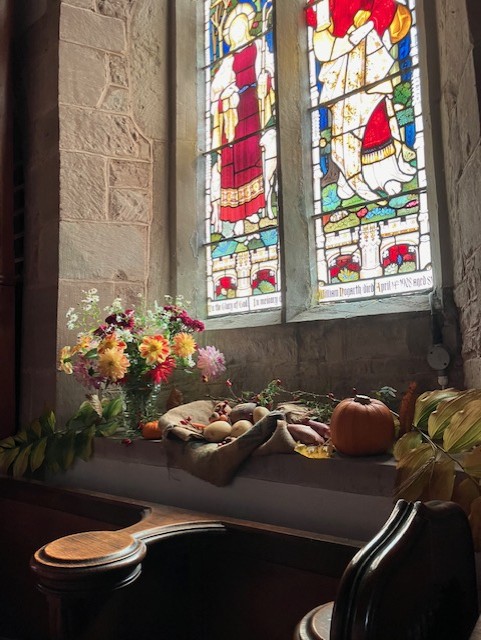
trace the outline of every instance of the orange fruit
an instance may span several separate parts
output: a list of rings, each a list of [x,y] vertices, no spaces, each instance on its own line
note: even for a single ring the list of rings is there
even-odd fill
[[[162,438],[162,431],[159,426],[158,420],[152,421],[146,423],[142,426],[141,431],[143,438],[148,439],[158,439]]]

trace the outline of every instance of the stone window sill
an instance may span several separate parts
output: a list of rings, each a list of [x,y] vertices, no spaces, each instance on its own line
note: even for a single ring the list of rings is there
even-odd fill
[[[96,439],[94,457],[88,462],[79,461],[67,473],[49,478],[49,483],[65,487],[73,487],[209,513],[228,516],[325,534],[366,541],[378,531],[392,510],[395,464],[391,457],[351,458],[337,456],[327,460],[311,460],[296,454],[278,454],[249,458],[239,469],[233,481],[225,487],[217,487],[196,478],[181,469],[168,466],[162,441],[135,440],[132,445],[123,445],[119,439]]]

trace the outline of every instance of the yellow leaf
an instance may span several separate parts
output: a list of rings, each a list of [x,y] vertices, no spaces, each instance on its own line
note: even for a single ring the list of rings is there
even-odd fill
[[[393,450],[393,455],[396,460],[399,460],[406,454],[410,451],[416,448],[422,444],[422,436],[417,430],[406,432],[395,444]]]
[[[441,401],[438,405],[435,411],[431,413],[428,419],[428,432],[431,438],[436,439],[440,439],[446,429],[449,425],[453,416],[460,410],[464,409],[467,404],[473,400],[481,399],[481,390],[471,389],[455,396]]]
[[[426,431],[427,429],[429,415],[435,410],[437,406],[442,400],[453,397],[459,394],[459,391],[452,388],[440,390],[429,391],[422,394],[417,398],[414,412],[413,425],[422,430]]]
[[[462,464],[464,468],[468,474],[477,478],[481,478],[481,446],[478,446],[464,456]]]
[[[433,467],[431,477],[429,483],[428,495],[430,500],[442,500],[447,501],[451,500],[453,492],[455,476],[455,462],[445,457],[444,458],[436,461]]]
[[[395,498],[398,499],[402,498],[409,501],[419,499],[428,484],[430,480],[436,456],[432,446],[428,444],[423,444],[405,454],[397,463],[397,472],[395,484]]]
[[[298,443],[295,447],[294,451],[308,458],[315,459],[326,459],[332,457],[332,448],[328,445],[307,445]]]
[[[461,410],[456,413],[451,419],[450,424],[444,432],[443,439],[443,446],[445,450],[454,453],[458,453],[463,451],[467,451],[477,444],[481,443],[481,400],[472,400]]]
[[[479,497],[481,492],[479,485],[477,486],[475,482],[469,478],[466,478],[458,484],[456,484],[453,491],[452,500],[460,505],[469,517],[472,502]]]

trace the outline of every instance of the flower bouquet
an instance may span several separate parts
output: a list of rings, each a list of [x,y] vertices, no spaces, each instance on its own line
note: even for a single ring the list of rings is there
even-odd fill
[[[204,324],[187,313],[181,296],[174,299],[167,297],[165,306],[154,302],[152,309],[147,309],[142,300],[139,307],[124,308],[120,298],[115,299],[110,306],[101,311],[97,289],[89,289],[77,309],[71,307],[67,312],[67,327],[71,330],[77,330],[77,343],[73,346],[63,346],[59,360],[59,370],[72,375],[87,389],[100,395],[107,391],[118,390],[122,396],[124,425],[128,430],[134,430],[157,415],[156,402],[162,384],[169,380],[176,369],[191,371],[198,368],[204,382],[214,378],[225,370],[225,357],[214,346],[198,347],[194,334],[204,330]]]

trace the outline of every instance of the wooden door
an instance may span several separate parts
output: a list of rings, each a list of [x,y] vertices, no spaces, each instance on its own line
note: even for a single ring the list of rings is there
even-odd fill
[[[11,0],[0,0],[0,439],[14,432],[15,400],[15,319],[14,315],[15,303],[15,283],[13,237],[13,164],[12,141],[11,96],[10,71],[11,11],[12,5]]]

